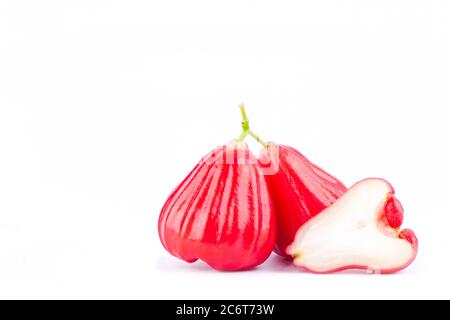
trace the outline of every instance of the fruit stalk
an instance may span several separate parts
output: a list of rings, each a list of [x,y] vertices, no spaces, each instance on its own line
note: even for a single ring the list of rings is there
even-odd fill
[[[254,132],[250,129],[249,121],[245,108],[245,106],[242,102],[239,106],[241,112],[242,120],[242,127],[243,131],[238,139],[239,142],[244,141],[249,134],[251,136],[266,149],[269,147],[269,144],[267,143],[262,139]]]

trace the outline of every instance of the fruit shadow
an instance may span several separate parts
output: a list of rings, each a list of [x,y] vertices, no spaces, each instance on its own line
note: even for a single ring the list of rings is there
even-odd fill
[[[160,272],[164,272],[177,273],[181,272],[210,273],[216,273],[218,272],[227,274],[228,273],[271,273],[275,272],[284,273],[291,272],[293,273],[304,272],[292,264],[292,260],[287,258],[272,254],[264,263],[254,268],[235,271],[218,271],[211,267],[206,263],[200,260],[193,263],[187,263],[172,257],[165,257],[161,256],[157,261],[157,267]]]
[[[182,272],[207,273],[242,273],[294,273],[315,276],[335,276],[358,275],[366,276],[371,275],[378,275],[378,273],[370,272],[359,269],[351,269],[329,274],[314,274],[296,266],[293,264],[291,259],[287,257],[282,257],[272,253],[271,257],[261,265],[255,268],[245,270],[233,271],[218,271],[209,266],[208,264],[200,260],[193,263],[189,263],[170,257],[160,257],[157,261],[157,269],[161,272],[179,273]],[[390,274],[386,274],[382,277],[393,276]],[[399,275],[405,272],[401,272],[395,274]]]
[[[381,273],[378,273],[361,269],[350,269],[328,274],[315,274],[303,269],[296,266],[292,263],[292,259],[288,257],[282,257],[275,254],[272,254],[270,258],[262,265],[255,270],[262,272],[283,273],[290,273],[305,274],[313,276],[335,276],[358,275],[367,276],[374,275],[378,275]],[[383,274],[383,277],[392,276],[392,274]],[[396,273],[401,274],[402,273]]]
[[[160,257],[157,261],[157,269],[161,272],[171,272],[175,273],[184,272],[207,273],[215,273],[219,272],[226,273],[238,273],[249,272],[257,270],[256,268],[252,269],[235,271],[219,271],[213,268],[206,263],[200,260],[192,263],[187,263],[178,259],[169,257]]]

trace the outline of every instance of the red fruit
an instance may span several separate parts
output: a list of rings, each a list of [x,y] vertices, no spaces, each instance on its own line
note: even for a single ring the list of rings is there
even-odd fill
[[[266,185],[256,158],[252,155],[244,143],[234,144],[216,149],[205,157],[170,195],[161,212],[159,220],[159,234],[162,244],[172,255],[191,263],[200,258],[215,269],[228,271],[254,268],[266,260],[273,249],[276,229],[273,209]]]
[[[347,189],[341,182],[312,163],[298,151],[291,147],[270,143],[268,147],[262,153],[259,160],[261,165],[269,174],[265,175],[275,210],[277,219],[277,239],[275,248],[275,252],[280,255],[286,256],[286,247],[294,241],[295,235],[299,228],[310,219],[326,208],[333,204]]]

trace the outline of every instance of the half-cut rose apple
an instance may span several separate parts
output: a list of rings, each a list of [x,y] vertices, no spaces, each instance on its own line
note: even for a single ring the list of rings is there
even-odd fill
[[[352,187],[332,205],[324,210],[305,224],[298,230],[294,241],[285,251],[294,258],[294,264],[315,273],[328,273],[340,271],[347,269],[365,269],[378,273],[392,273],[403,269],[410,265],[416,257],[418,249],[418,241],[413,231],[408,229],[401,231],[399,229],[403,221],[403,209],[400,203],[394,196],[394,189],[387,181],[375,178],[370,178],[357,183]]]

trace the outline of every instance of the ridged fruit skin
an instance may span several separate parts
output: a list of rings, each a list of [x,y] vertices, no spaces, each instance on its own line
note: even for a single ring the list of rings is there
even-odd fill
[[[262,166],[269,166],[278,168],[274,174],[265,175],[265,177],[274,206],[277,219],[277,238],[274,252],[282,256],[289,256],[286,252],[286,248],[294,241],[296,233],[301,226],[310,219],[335,202],[347,189],[340,181],[312,163],[298,151],[292,147],[270,143],[268,148],[262,151],[259,160]]]
[[[161,211],[159,219],[159,236],[164,247],[173,255],[190,263],[200,259],[216,269],[224,271],[230,271],[250,269],[264,262],[272,252],[275,243],[276,221],[273,208],[266,184],[257,160],[248,149],[245,143],[238,143],[234,143],[218,148],[203,158],[178,187],[172,192]]]

